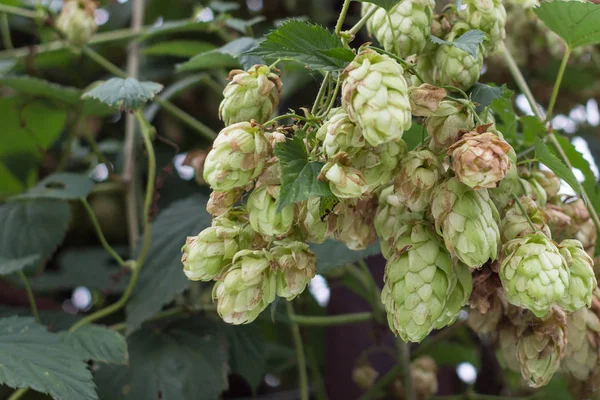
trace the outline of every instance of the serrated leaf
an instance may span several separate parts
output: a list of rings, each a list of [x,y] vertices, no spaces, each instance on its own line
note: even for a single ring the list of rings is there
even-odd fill
[[[518,119],[521,125],[523,135],[524,145],[529,146],[533,145],[536,137],[543,137],[547,131],[545,126],[543,122],[536,117],[527,115],[529,116],[523,116]]]
[[[345,244],[341,242],[332,240],[328,240],[322,244],[310,245],[317,258],[317,273],[328,273],[339,267],[341,267],[349,263],[353,263],[370,256],[376,255],[381,253],[380,245],[378,241],[367,248],[366,250],[356,251],[349,250]]]
[[[597,185],[596,179],[589,162],[585,158],[583,154],[577,150],[577,149],[569,140],[569,139],[559,134],[555,134],[556,138],[570,162],[573,167],[579,169],[582,173],[584,177],[584,184],[586,183],[595,186]]]
[[[6,268],[5,263],[16,262],[24,263],[25,268],[33,265],[37,262],[45,261],[62,241],[67,231],[71,215],[69,205],[63,201],[43,200],[14,201],[0,206],[0,259],[5,261],[0,264],[0,269]],[[40,256],[34,260],[33,255]]]
[[[217,400],[227,384],[227,355],[224,334],[212,320],[195,318],[196,319],[177,322],[159,330],[155,328],[145,328],[130,336],[128,340],[130,359],[130,368],[107,365],[100,365],[95,375],[99,393],[103,400],[130,400],[153,399],[176,400]]]
[[[133,78],[121,79],[123,78],[112,78],[107,81],[97,86],[84,94],[81,98],[94,98],[111,107],[121,110],[132,111],[138,109],[147,102],[153,99],[155,95],[162,91],[163,85],[153,82],[140,82]]]
[[[482,31],[476,30],[469,30],[453,41],[452,42],[444,40],[430,34],[430,38],[432,42],[441,45],[450,45],[455,47],[466,52],[475,58],[477,57],[479,46],[483,41],[485,35]]]
[[[319,50],[319,52],[327,56],[338,59],[345,62],[350,62],[355,58],[355,54],[349,49],[345,48],[333,48],[335,49],[323,50]]]
[[[324,27],[297,20],[292,20],[283,24],[280,28],[269,33],[264,41],[255,49],[250,52],[251,54],[273,60],[279,59],[277,58],[292,60],[306,64],[310,68],[320,70],[333,71],[343,69],[348,63],[338,58],[323,53],[339,48],[343,48],[341,41],[331,32]]]
[[[483,109],[489,105],[495,100],[505,96],[512,97],[512,92],[507,89],[505,84],[501,87],[486,85],[488,84],[476,83],[470,90],[471,99],[473,102],[478,104],[476,111],[479,112],[483,111]]]
[[[50,394],[53,398],[63,400],[93,400],[98,399],[92,377],[87,365],[75,351],[62,343],[59,336],[48,332],[45,327],[36,323],[33,318],[14,317],[0,319],[0,383],[15,388],[23,388],[30,387],[39,392]]]
[[[223,67],[228,68],[238,67],[243,61],[243,54],[256,46],[256,39],[249,37],[243,37],[234,40],[219,48],[199,54],[193,57],[188,61],[177,66],[177,72],[211,69]]]
[[[275,154],[280,160],[282,181],[278,205],[278,211],[287,205],[313,197],[324,197],[333,196],[328,184],[317,179],[324,164],[320,162],[309,161],[307,152],[303,141],[297,137],[277,144]]]
[[[185,242],[187,236],[196,235],[211,224],[211,216],[205,211],[207,198],[201,195],[197,195],[173,203],[158,216],[152,226],[152,236],[151,249],[140,274],[139,280],[126,309],[127,314],[128,332],[134,331],[145,321],[161,310],[164,305],[170,302],[187,287],[189,282],[183,273],[183,267],[181,263],[181,248]]]
[[[143,54],[154,56],[166,56],[188,58],[214,49],[217,47],[210,43],[200,41],[188,40],[173,40],[171,41],[158,43],[148,46],[143,49]]]
[[[32,255],[15,259],[8,259],[0,256],[0,276],[5,276],[22,270],[29,265],[32,265],[40,260],[40,257],[37,253]]]
[[[401,0],[359,0],[360,2],[367,3],[375,4],[377,6],[383,8],[387,11],[389,11],[394,8],[397,4],[401,2]]]
[[[554,172],[557,176],[565,181],[576,193],[581,194],[578,183],[572,171],[557,157],[553,154],[543,140],[536,136],[535,143],[536,159]]]
[[[93,181],[87,175],[71,173],[57,173],[47,177],[41,181],[35,186],[24,193],[14,197],[16,199],[38,199],[42,198],[47,199],[70,200],[74,200],[82,198],[86,198],[93,188]]]
[[[256,325],[249,325],[245,326],[228,326],[229,361],[232,371],[243,377],[253,390],[256,390],[262,379],[266,368],[265,345],[265,339]]]
[[[551,30],[560,36],[567,44],[571,49],[582,46],[600,43],[600,25],[598,22],[600,19],[600,4],[596,4],[586,1],[582,2],[574,1],[556,1],[541,2],[540,6],[533,9],[536,14],[546,25]]]
[[[111,329],[97,325],[88,324],[78,329],[74,332],[60,332],[59,335],[64,343],[75,351],[82,359],[114,364],[120,364],[124,365],[128,363],[127,343],[124,337],[117,332]]]

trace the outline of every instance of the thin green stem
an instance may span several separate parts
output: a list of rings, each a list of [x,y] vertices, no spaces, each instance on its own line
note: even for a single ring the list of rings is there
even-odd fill
[[[335,32],[336,36],[340,36],[343,25],[344,22],[350,6],[351,0],[345,0],[343,5],[335,27]]]
[[[387,392],[388,386],[392,384],[396,378],[402,374],[404,369],[403,363],[399,363],[389,371],[381,378],[366,392],[361,396],[359,400],[373,400],[379,398],[381,394]]]
[[[319,106],[320,108],[325,93],[328,86],[331,75],[331,72],[327,71],[322,82],[316,98],[312,108],[311,110],[311,114],[316,115],[319,110]]]
[[[20,16],[25,18],[29,18],[34,19],[38,17],[38,13],[34,11],[18,7],[15,7],[4,4],[0,4],[0,12],[13,15]]]
[[[278,121],[289,118],[292,118],[297,119],[303,121],[308,121],[310,120],[297,114],[289,113],[278,116],[263,124],[265,127],[273,124]]]
[[[307,355],[309,360],[308,365],[310,369],[313,385],[315,396],[317,400],[328,400],[327,393],[323,383],[323,377],[319,369],[319,365],[318,361],[314,347],[309,345],[307,349]]]
[[[29,388],[21,388],[12,393],[8,400],[16,400],[21,399],[22,396],[29,391]]]
[[[73,119],[72,125],[69,129],[65,143],[65,146],[56,169],[58,171],[64,171],[66,168],[71,155],[74,144],[77,137],[77,131],[81,122],[83,121],[84,117],[82,113],[82,107],[78,107],[75,111],[75,115]]]
[[[444,85],[446,86],[442,86],[442,88],[457,92],[461,94],[465,99],[469,99],[469,96],[461,89],[457,87],[448,85]]]
[[[412,389],[411,370],[410,362],[411,360],[411,355],[410,344],[406,342],[399,342],[398,346],[399,354],[399,361],[403,368],[402,371],[402,380],[404,392],[404,396],[405,400],[415,400],[415,394]]]
[[[352,35],[356,35],[360,30],[375,13],[379,8],[380,7],[371,7],[369,11],[349,30],[348,29],[347,33]]]
[[[19,271],[19,275],[22,281],[26,291],[29,301],[31,310],[34,317],[37,322],[40,323],[40,318],[35,298],[27,277],[23,271]]]
[[[327,106],[326,110],[321,114],[320,113],[320,118],[323,118],[327,116],[333,107],[337,98],[337,94],[341,85],[341,76],[339,75],[332,95],[329,103]]]
[[[531,163],[538,162],[539,162],[538,160],[534,158],[535,159],[528,159],[522,160],[516,163],[517,166]]]
[[[391,29],[391,30],[393,41],[394,50],[397,56],[400,58],[400,54],[398,40],[395,29]],[[390,27],[394,26],[392,22],[391,17],[389,12],[387,12],[386,16]]]
[[[372,320],[375,315],[371,312],[362,312],[360,313],[356,313],[337,315],[332,315],[320,317],[321,316],[304,316],[295,314],[289,318],[295,323],[304,326],[332,326],[349,324],[366,322]]]
[[[275,62],[270,65],[269,68],[271,69],[275,68],[277,64],[281,62],[281,58],[278,58]]]
[[[8,17],[7,13],[2,12],[4,13],[0,13],[0,26],[2,38],[2,42],[5,49],[13,49],[13,45],[11,37],[10,28]]]
[[[98,220],[95,215],[94,211],[86,198],[81,198],[81,201],[93,225],[96,232],[98,238],[102,246],[109,255],[122,267],[123,267],[127,264],[123,259],[111,246],[108,242],[101,228]]]
[[[84,46],[81,50],[83,53],[105,69],[112,74],[123,79],[127,78],[126,72],[124,71],[97,52],[88,46]]]
[[[546,115],[546,122],[551,119],[554,108],[562,82],[563,78],[571,52],[571,48],[567,46],[557,76],[552,93],[550,101]]]
[[[291,327],[294,344],[296,349],[298,370],[301,396],[301,400],[309,400],[309,389],[307,371],[306,362],[300,330],[298,323],[295,320],[295,315],[293,306],[291,301],[287,301],[287,310],[289,318],[292,322]]]

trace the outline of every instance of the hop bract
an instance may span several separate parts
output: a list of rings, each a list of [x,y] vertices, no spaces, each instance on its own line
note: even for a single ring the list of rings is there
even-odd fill
[[[461,183],[455,178],[451,178],[438,186],[433,192],[432,213],[435,220],[436,231],[443,236],[445,244],[449,251],[469,267],[478,268],[489,260],[495,261],[497,255],[497,250],[500,243],[500,237],[498,225],[499,219],[498,211],[489,196],[488,192],[484,189],[477,191]]]
[[[368,191],[373,192],[383,185],[388,183],[394,176],[397,172],[400,161],[407,152],[407,147],[404,141],[399,140],[388,142],[374,147],[370,146],[366,146],[356,153],[352,158],[352,166],[360,170],[363,175],[368,186]]]
[[[404,132],[410,128],[412,121],[407,83],[403,76],[403,68],[394,60],[388,56],[367,49],[360,52],[343,72],[342,102],[351,119],[361,128],[365,140],[374,147],[389,141],[401,139]]]
[[[350,166],[350,160],[347,159],[345,153],[340,153],[335,157],[331,161],[324,165],[320,173],[320,178],[329,182],[330,189],[335,196],[341,199],[348,199],[359,198],[368,191],[369,187],[364,176],[360,170]]]
[[[323,142],[323,147],[325,154],[329,157],[333,157],[340,152],[343,152],[352,155],[367,144],[366,143],[361,130],[350,118],[346,112],[341,108],[332,110],[330,117],[319,130],[316,137]]]
[[[398,50],[401,57],[405,57],[414,54],[419,54],[424,49],[431,31],[430,27],[433,11],[436,3],[432,0],[404,0],[390,10],[389,13],[384,9],[368,3],[363,3],[363,15],[371,11],[374,6],[378,8],[367,23],[367,27],[370,33],[374,35],[383,46],[386,51],[391,52]]]
[[[224,98],[220,105],[219,111],[219,115],[226,125],[230,125],[241,122],[249,122],[254,120],[260,123],[266,123],[278,106],[282,87],[282,83],[278,75],[265,65],[255,65],[247,71],[239,70],[232,70],[229,75],[230,82],[223,92]]]
[[[438,110],[430,116],[425,119],[426,128],[431,138],[430,149],[437,153],[445,152],[448,148],[457,141],[459,135],[459,131],[464,130],[470,130],[474,128],[473,113],[466,107],[454,101],[444,100],[440,104]]]
[[[456,283],[448,298],[445,309],[442,314],[438,319],[434,327],[436,329],[441,329],[454,323],[458,317],[462,307],[466,305],[472,292],[473,286],[473,282],[471,272],[467,266],[460,262],[456,262],[453,267],[453,270],[456,276]]]
[[[63,2],[63,7],[61,13],[57,19],[55,24],[57,29],[63,34],[69,43],[78,46],[85,46],[97,30],[97,26],[94,13],[96,9],[96,5],[93,1],[87,0],[67,0]]]
[[[293,225],[295,214],[295,204],[287,204],[283,209],[278,210],[278,202],[280,186],[270,186],[268,187],[263,185],[255,189],[248,198],[247,207],[250,224],[255,231],[265,235],[279,237],[289,232]]]
[[[400,201],[404,204],[412,211],[424,211],[430,206],[432,193],[434,188],[438,183],[442,175],[442,166],[437,156],[429,150],[415,150],[408,153],[401,161],[399,171],[394,181],[394,185],[395,191]]]
[[[473,29],[477,29],[485,33],[489,41],[485,43],[487,50],[491,53],[498,51],[500,43],[505,39],[506,35],[505,27],[506,23],[506,11],[501,0],[465,0],[463,4],[467,6],[459,14]]]
[[[220,316],[225,322],[236,325],[249,323],[255,320],[262,311],[275,299],[277,287],[276,274],[271,271],[271,264],[265,252],[260,250],[242,250],[234,256],[232,265],[221,280],[216,283],[213,289],[213,299],[217,301],[217,310]]]
[[[209,153],[205,162],[203,176],[205,181],[216,191],[228,191],[232,189],[245,186],[263,171],[269,151],[269,145],[261,129],[248,122],[242,122],[224,128],[218,135],[213,144],[213,148]]]
[[[286,299],[291,300],[303,292],[316,273],[316,257],[310,249],[308,245],[302,242],[286,240],[288,241],[275,242],[275,246],[271,249],[270,253],[277,265],[277,295]]]
[[[531,310],[536,316],[542,317],[569,292],[569,270],[566,261],[555,244],[542,233],[538,232],[523,237],[511,240],[504,245],[502,250],[503,256],[500,268],[500,275],[507,299],[513,305]]]
[[[582,243],[577,240],[563,240],[559,245],[560,252],[567,262],[569,269],[569,286],[565,296],[560,299],[560,306],[567,311],[573,312],[585,307],[590,307],[592,302],[593,292],[597,287],[597,283],[593,268],[594,264],[593,260],[584,249]]]

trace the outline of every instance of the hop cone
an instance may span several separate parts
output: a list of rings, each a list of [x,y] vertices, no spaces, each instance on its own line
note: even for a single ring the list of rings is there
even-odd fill
[[[567,343],[567,336],[566,317],[564,312],[555,308],[544,320],[539,320],[520,328],[524,331],[519,333],[519,338],[517,342],[517,358],[519,362],[521,373],[523,377],[531,387],[540,387],[546,385],[550,380],[559,367],[561,361],[565,354]]]
[[[464,51],[451,45],[440,45],[436,51],[433,60],[433,69],[432,73],[433,83],[439,86],[454,86],[464,90],[471,88],[478,81],[483,64],[483,55],[481,51],[477,51],[477,58]],[[469,30],[469,27],[462,23],[457,23],[449,34],[444,39],[451,42],[457,39],[464,33]]]
[[[331,158],[340,152],[344,152],[350,155],[354,155],[359,149],[365,147],[366,143],[361,130],[350,118],[343,108],[338,108],[331,111],[329,120],[317,131],[317,138],[323,142],[323,147],[326,155]]]
[[[410,365],[410,369],[411,389],[415,396],[416,400],[427,400],[438,391],[437,368],[436,362],[430,356],[423,356],[414,360]],[[400,399],[405,399],[406,392],[401,378],[396,378],[392,387],[392,392]]]
[[[320,179],[328,180],[330,189],[335,196],[341,199],[346,199],[359,198],[368,191],[369,187],[364,176],[359,169],[350,166],[350,160],[347,159],[345,153],[340,153],[329,162],[324,165],[320,173]]]
[[[242,122],[224,128],[213,143],[213,148],[209,153],[205,162],[203,176],[205,181],[216,191],[228,191],[232,189],[245,186],[262,172],[269,152],[269,145],[261,129],[247,122]]]
[[[401,160],[399,172],[394,181],[394,188],[399,200],[411,210],[419,212],[424,211],[430,206],[432,193],[434,188],[439,182],[443,171],[441,163],[436,155],[429,150],[415,150],[410,152]]]
[[[476,191],[461,183],[455,178],[451,178],[438,186],[433,193],[432,211],[437,232],[443,236],[445,244],[449,251],[469,267],[478,268],[489,260],[495,260],[497,256],[497,250],[500,240],[498,225],[499,216],[496,207],[490,199],[488,192],[484,189]]]
[[[327,222],[322,219],[321,212],[321,202],[326,200],[316,197],[312,197],[302,204],[299,213],[300,228],[304,236],[308,242],[317,243],[317,244],[322,243],[329,238],[330,232],[328,231]]]
[[[498,187],[488,190],[490,197],[499,211],[503,211],[513,198],[513,193],[518,193],[522,192],[522,188],[518,174],[516,164],[516,156],[514,160],[510,156],[512,152],[509,152],[509,158],[511,161],[506,177],[500,182]]]
[[[382,303],[384,304],[390,329],[404,341],[419,342],[429,334],[438,320],[444,313],[448,299],[456,280],[449,255],[435,236],[434,232],[424,224],[405,224],[398,233],[398,238],[395,244],[395,248],[387,262],[384,275],[384,286],[382,292]]]
[[[397,141],[391,141],[374,147],[368,146],[363,148],[352,157],[352,166],[360,171],[363,175],[368,186],[368,191],[373,192],[381,186],[388,183],[396,174],[400,161],[407,152],[407,146],[401,139]]]
[[[368,198],[357,201],[355,205],[348,205],[336,211],[335,222],[335,238],[340,241],[346,244],[349,249],[357,251],[365,249],[375,242],[377,238],[374,222],[376,207],[374,198]]]
[[[182,262],[184,266],[184,272],[188,279],[193,280],[209,281],[217,278],[230,263],[236,253],[241,250],[249,248],[252,242],[253,234],[244,216],[224,215],[214,219],[212,226],[202,231],[196,236],[188,237],[183,248]]]
[[[499,48],[499,44],[505,39],[506,35],[505,27],[507,18],[506,11],[501,0],[465,0],[463,4],[467,6],[460,12],[461,18],[467,22],[473,29],[477,29],[485,33],[489,41],[486,45],[491,53],[496,52]]]
[[[352,372],[352,380],[357,386],[363,390],[368,390],[373,386],[379,375],[379,374],[370,364],[366,363],[354,368]]]
[[[249,220],[252,227],[255,231],[264,235],[278,237],[284,235],[290,231],[294,223],[295,211],[295,204],[287,204],[283,209],[278,210],[278,202],[280,186],[260,186],[252,192],[248,198],[247,205]]]
[[[522,212],[518,204],[514,201],[513,204],[505,210],[500,226],[501,237],[503,242],[507,242],[516,238],[525,236],[534,232],[531,227],[526,216]],[[548,221],[546,213],[530,198],[526,197],[520,197],[519,200],[526,212],[529,218],[537,230],[543,232],[547,237],[551,237],[550,229],[546,223]]]
[[[449,297],[445,308],[442,314],[435,324],[435,329],[440,329],[454,323],[458,317],[462,307],[466,305],[472,292],[473,284],[471,272],[468,267],[460,262],[456,262],[454,266],[454,271],[457,279],[456,284]]]
[[[85,46],[97,30],[97,25],[95,21],[94,13],[96,9],[96,4],[90,0],[68,0],[63,2],[63,7],[61,13],[55,23],[56,28],[64,35],[68,42],[76,46]]]
[[[582,199],[577,199],[576,201],[566,204],[563,208],[564,213],[571,218],[571,224],[567,226],[564,232],[565,237],[560,238],[573,238],[578,240],[583,244],[584,248],[590,255],[594,255],[594,248],[597,237],[597,230],[584,202]]]
[[[487,132],[481,133],[474,131],[464,134],[462,138],[448,149],[448,155],[452,157],[452,169],[454,170],[459,181],[475,189],[486,188],[496,188],[501,180],[505,177],[510,166],[510,161],[507,153],[513,148],[508,143],[493,133]]]
[[[255,120],[259,123],[263,123],[267,122],[279,103],[282,85],[281,81],[278,75],[265,65],[255,65],[247,71],[239,70],[232,70],[229,75],[230,82],[223,92],[224,98],[220,105],[219,112],[220,118],[224,121],[226,126],[242,122],[248,122]]]
[[[418,54],[423,51],[427,42],[430,32],[430,27],[433,11],[436,3],[432,0],[404,0],[397,5],[388,12],[384,9],[368,3],[363,4],[363,15],[371,11],[374,6],[378,8],[368,21],[367,26],[369,33],[374,35],[383,46],[386,51],[391,52],[399,51],[401,57],[406,57],[413,54]]]
[[[571,239],[572,240],[563,240],[559,245],[560,252],[567,262],[569,269],[569,286],[565,296],[561,298],[559,303],[561,307],[567,311],[573,312],[585,307],[590,307],[592,302],[593,292],[597,287],[597,283],[593,269],[594,263],[593,259],[586,253],[580,241]]]
[[[546,171],[537,170],[530,172],[531,178],[538,182],[540,186],[545,190],[547,199],[549,200],[557,196],[561,186],[561,180],[551,171]]]
[[[568,340],[565,356],[561,365],[562,369],[573,375],[577,379],[583,381],[587,380],[595,369],[598,367],[599,361],[600,327],[600,321],[593,311],[586,309],[582,309],[567,316]]]
[[[569,270],[565,259],[552,241],[542,233],[529,234],[523,237],[511,240],[504,245],[502,250],[503,256],[500,268],[500,275],[507,299],[513,305],[531,310],[536,316],[543,317],[569,291]]]
[[[519,177],[519,184],[517,187],[518,190],[517,195],[524,196],[532,198],[540,207],[544,207],[547,202],[547,195],[544,189],[537,180],[530,178],[527,172],[527,178]],[[521,175],[523,175],[523,171],[521,171]]]
[[[291,300],[303,292],[316,273],[316,257],[310,249],[308,245],[302,242],[292,241],[285,241],[275,242],[275,246],[271,250],[271,255],[277,264],[277,295],[286,299]]]
[[[270,270],[271,265],[267,253],[261,250],[254,251],[250,250],[241,250],[234,256],[232,265],[222,278],[215,285],[213,289],[213,299],[217,301],[217,311],[225,322],[236,325],[249,323],[255,320],[262,311],[275,299],[277,288],[277,275]]]
[[[372,50],[362,50],[343,72],[342,102],[350,117],[361,128],[365,140],[374,147],[389,141],[401,139],[404,132],[410,128],[412,121],[407,83],[403,76],[403,69],[396,61],[386,55],[382,55]]]
[[[237,188],[229,191],[223,192],[212,192],[209,199],[207,203],[207,210],[211,215],[215,216],[219,216],[224,214],[230,210],[241,198],[244,192],[244,188]]]
[[[443,100],[438,109],[433,115],[426,118],[425,123],[426,128],[431,138],[430,149],[437,153],[445,152],[451,145],[455,143],[459,135],[459,131],[464,130],[471,130],[474,126],[472,112],[467,108],[453,101],[447,100]]]

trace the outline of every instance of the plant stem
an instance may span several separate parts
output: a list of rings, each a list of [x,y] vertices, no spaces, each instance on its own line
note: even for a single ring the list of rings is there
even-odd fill
[[[356,35],[360,30],[374,14],[379,8],[377,7],[371,7],[367,14],[366,14],[349,30],[347,32],[352,35]]]
[[[39,323],[41,322],[34,294],[33,293],[27,277],[23,271],[19,271],[19,275],[22,281],[26,291],[29,301],[32,313],[36,321]]]
[[[328,70],[325,75],[320,87],[316,98],[315,101],[311,110],[311,114],[315,115],[319,110],[322,101],[331,76],[331,74]]]
[[[294,315],[290,316],[291,321],[294,323],[305,326],[332,326],[366,322],[372,320],[375,315],[371,312],[361,312],[359,313],[354,313],[338,315],[332,315],[320,317],[321,316],[312,316]]]
[[[553,90],[548,108],[546,115],[546,123],[552,117],[552,113],[556,102],[566,67],[571,53],[571,49],[567,46],[560,66]]]
[[[319,365],[316,353],[313,347],[309,345],[307,349],[308,365],[311,371],[311,376],[313,384],[315,396],[317,400],[328,400],[327,392],[324,386],[321,372],[319,369]]]
[[[29,391],[29,388],[21,388],[12,393],[8,400],[16,400],[20,399],[23,395]]]
[[[291,118],[297,119],[303,121],[309,121],[309,119],[303,117],[297,114],[296,114],[288,113],[290,114],[285,114],[278,116],[263,124],[265,127],[270,125],[276,122],[284,119]]]
[[[0,4],[0,12],[7,14],[10,14],[27,18],[35,19],[38,15],[37,12],[26,9],[25,8],[15,7],[8,5],[4,4]]]
[[[289,318],[292,322],[291,327],[294,344],[296,349],[298,370],[301,396],[301,400],[309,400],[309,390],[306,363],[302,340],[298,323],[295,320],[295,315],[293,306],[291,301],[287,301],[287,310]]]
[[[3,12],[4,13],[0,13],[0,26],[2,38],[2,42],[5,49],[13,49],[13,45],[11,37],[9,21],[8,22],[8,17],[7,13]]]
[[[104,57],[100,54],[88,46],[84,46],[81,50],[83,53],[105,69],[112,74],[123,79],[127,78],[127,74],[117,66]]]
[[[343,6],[337,21],[335,28],[335,32],[336,36],[340,36],[344,21],[348,12],[350,6],[351,0],[344,0]]]
[[[121,267],[125,267],[126,263],[123,259],[111,246],[108,242],[101,228],[98,220],[95,215],[93,210],[87,199],[82,197],[81,201],[93,225],[99,240],[102,246]]]
[[[398,348],[399,352],[399,360],[402,367],[402,379],[404,392],[404,396],[405,400],[415,400],[415,395],[412,389],[411,370],[410,364],[411,358],[410,344],[406,342],[399,342]]]
[[[403,363],[398,363],[372,386],[372,387],[359,398],[359,400],[373,400],[379,398],[382,392],[385,393],[387,390],[388,386],[392,384],[395,379],[403,373],[404,367]]]
[[[337,96],[339,89],[341,85],[341,77],[339,74],[338,76],[335,88],[330,100],[329,104],[328,104],[326,109],[323,113],[319,115],[319,118],[325,118],[329,113],[333,107],[337,98]]]

